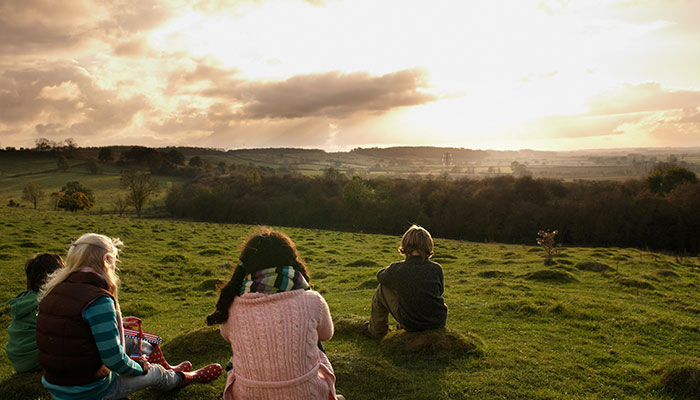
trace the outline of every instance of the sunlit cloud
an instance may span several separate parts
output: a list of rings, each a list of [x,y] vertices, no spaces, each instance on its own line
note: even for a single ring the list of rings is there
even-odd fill
[[[312,0],[194,0],[128,0],[97,2],[78,0],[60,4],[46,0],[0,1],[0,140],[3,145],[28,146],[39,136],[59,140],[71,135],[82,144],[169,144],[220,147],[296,146],[341,149],[364,145],[443,145],[488,148],[515,148],[569,149],[596,146],[634,146],[699,145],[700,100],[698,1],[626,0],[584,1],[542,0],[475,2],[430,1]]]

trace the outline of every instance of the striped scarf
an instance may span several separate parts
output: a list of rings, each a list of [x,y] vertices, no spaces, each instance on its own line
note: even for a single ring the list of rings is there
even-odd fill
[[[282,267],[272,267],[256,271],[248,275],[243,282],[241,289],[241,294],[254,292],[270,294],[285,291],[289,291],[299,289],[310,289],[309,285],[302,274],[289,265]]]

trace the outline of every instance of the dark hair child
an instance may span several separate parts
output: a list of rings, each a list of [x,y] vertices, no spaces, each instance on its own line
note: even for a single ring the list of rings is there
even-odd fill
[[[269,398],[288,399],[343,399],[335,393],[335,378],[332,367],[326,356],[316,344],[333,336],[333,325],[327,303],[319,293],[309,289],[309,275],[293,241],[284,233],[266,228],[262,228],[244,241],[239,258],[240,262],[229,281],[221,290],[215,311],[207,317],[207,325],[221,324],[220,330],[223,338],[230,343],[233,355],[223,399]]]
[[[9,301],[12,320],[8,330],[9,337],[5,351],[16,372],[25,372],[39,369],[36,340],[35,336],[38,301],[37,300],[38,293],[49,275],[65,265],[60,255],[49,253],[42,253],[34,255],[28,259],[25,265],[26,281],[26,290]]]

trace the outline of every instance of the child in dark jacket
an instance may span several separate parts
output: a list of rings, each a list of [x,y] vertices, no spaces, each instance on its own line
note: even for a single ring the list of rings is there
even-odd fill
[[[27,289],[9,301],[12,321],[8,329],[9,338],[5,351],[16,372],[27,372],[39,369],[36,340],[35,336],[38,307],[37,297],[39,290],[46,280],[47,276],[65,265],[62,259],[58,254],[43,253],[32,256],[26,263],[25,270],[27,281]]]
[[[376,274],[379,284],[373,296],[370,320],[363,325],[364,336],[377,339],[385,336],[388,331],[388,318],[389,312],[401,326],[408,331],[418,331],[445,328],[447,309],[442,296],[444,292],[444,280],[442,266],[428,259],[433,255],[433,241],[429,231],[414,224],[403,235],[399,252],[405,255],[405,260],[393,263]]]

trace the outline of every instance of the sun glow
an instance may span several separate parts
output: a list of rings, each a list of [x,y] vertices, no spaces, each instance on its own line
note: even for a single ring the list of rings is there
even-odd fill
[[[441,0],[260,0],[222,1],[156,0],[128,15],[116,6],[83,4],[70,11],[96,34],[82,41],[85,29],[59,22],[38,41],[27,36],[28,50],[69,39],[62,49],[24,52],[12,40],[0,45],[8,54],[3,60],[26,74],[15,74],[0,63],[0,98],[8,104],[35,104],[24,111],[0,107],[0,127],[15,138],[37,136],[48,114],[56,135],[105,131],[130,140],[135,137],[223,147],[293,145],[339,149],[367,145],[448,145],[496,148],[557,148],[596,147],[596,143],[624,147],[689,141],[700,145],[700,86],[697,17],[700,13],[700,2],[626,1],[497,0],[480,2]],[[111,109],[124,112],[114,119],[86,111]],[[54,12],[47,8],[45,23],[50,26]],[[19,41],[25,28],[19,25],[14,28]]]

